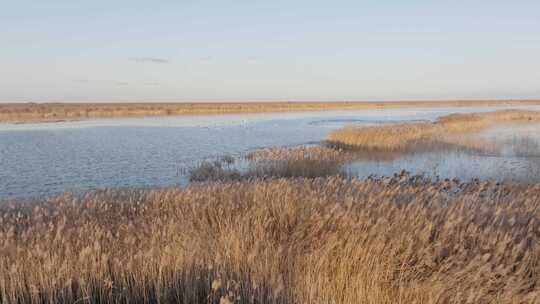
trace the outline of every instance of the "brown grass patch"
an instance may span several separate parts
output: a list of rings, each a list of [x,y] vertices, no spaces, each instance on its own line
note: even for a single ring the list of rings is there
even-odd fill
[[[197,184],[183,189],[155,190],[103,190],[76,197],[67,194],[33,206],[3,207],[0,211],[0,303],[400,303],[535,303],[540,297],[540,187],[475,183],[460,185],[452,183],[432,183],[420,178],[399,177],[361,181],[336,178],[259,180],[224,183]]]
[[[298,153],[296,158],[262,158],[267,150],[261,150],[248,155],[249,165],[243,171],[220,160],[212,161],[204,161],[189,170],[189,180],[192,182],[225,181],[238,180],[247,180],[273,178],[280,178],[301,177],[310,178],[334,176],[339,176],[346,177],[341,161],[336,159],[328,159],[312,157],[299,157]]]
[[[247,159],[251,161],[267,161],[298,160],[309,160],[334,161],[340,161],[344,159],[344,154],[342,150],[337,149],[333,149],[329,147],[314,145],[309,146],[305,145],[299,145],[301,146],[285,147],[275,147],[253,151],[246,156]]]

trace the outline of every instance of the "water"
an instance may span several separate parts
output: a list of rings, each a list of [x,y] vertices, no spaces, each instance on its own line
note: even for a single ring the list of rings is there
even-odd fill
[[[422,174],[430,177],[443,179],[447,178],[451,179],[456,177],[463,181],[467,181],[476,178],[483,180],[490,180],[525,183],[534,182],[540,182],[540,159],[534,158],[511,156],[500,156],[477,154],[470,151],[450,151],[448,152],[433,152],[417,154],[412,156],[405,156],[396,160],[388,161],[357,161],[347,166],[347,171],[351,174],[361,177],[366,177],[371,175],[382,176],[390,176],[403,170],[411,172],[414,174]]]
[[[276,113],[229,115],[209,115],[96,120],[75,122],[36,124],[0,124],[0,198],[28,197],[54,194],[66,191],[77,191],[107,187],[144,187],[182,185],[187,183],[186,169],[203,160],[215,158],[224,155],[236,156],[256,149],[280,145],[293,145],[315,143],[325,138],[330,131],[348,124],[371,125],[386,123],[425,120],[433,120],[448,113],[491,111],[501,108],[458,108],[340,111],[297,113]],[[432,172],[463,177],[473,177],[478,171],[471,164],[482,167],[481,172],[484,178],[496,177],[501,170],[508,171],[527,170],[526,161],[514,161],[511,156],[492,158],[459,154],[443,156],[443,154],[419,156],[386,162],[356,162],[349,167],[357,172],[389,174],[405,169],[414,172]],[[540,110],[540,107],[521,107],[525,109]],[[466,173],[458,168],[467,168]],[[438,171],[431,169],[438,166]]]

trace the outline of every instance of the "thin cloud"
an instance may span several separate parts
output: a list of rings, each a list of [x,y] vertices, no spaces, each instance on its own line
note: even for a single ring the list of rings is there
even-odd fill
[[[89,83],[89,80],[88,79],[78,78],[76,79],[71,80],[75,83],[84,84]]]
[[[133,57],[135,58],[130,58],[130,60],[139,63],[150,63],[163,64],[171,62],[169,60],[164,58],[150,57]]]

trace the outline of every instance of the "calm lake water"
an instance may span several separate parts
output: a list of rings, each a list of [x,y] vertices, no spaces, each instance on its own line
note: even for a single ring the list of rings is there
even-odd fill
[[[227,115],[209,115],[96,120],[75,122],[36,124],[0,124],[0,198],[28,197],[107,187],[139,187],[185,185],[188,181],[186,169],[201,161],[225,155],[237,156],[256,149],[281,145],[292,145],[316,143],[324,139],[330,131],[348,124],[371,125],[408,121],[429,120],[452,113],[493,111],[504,107],[488,108],[455,108],[343,111],[296,113],[278,113]],[[423,173],[435,176],[469,178],[474,177],[528,181],[539,175],[535,168],[538,163],[534,143],[540,130],[537,125],[521,129],[506,129],[483,135],[494,137],[498,140],[515,140],[515,134],[526,134],[527,144],[530,148],[526,155],[510,150],[501,156],[476,155],[462,152],[437,153],[409,156],[396,160],[355,162],[348,167],[360,176],[366,176],[371,174],[388,175],[405,169],[415,173]],[[540,107],[511,107],[539,111]]]

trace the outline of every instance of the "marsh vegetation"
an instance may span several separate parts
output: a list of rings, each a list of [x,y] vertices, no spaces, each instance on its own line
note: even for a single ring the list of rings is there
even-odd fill
[[[272,178],[287,178],[300,177],[311,178],[333,176],[337,176],[346,177],[347,175],[343,168],[343,161],[339,158],[334,159],[328,158],[323,158],[324,154],[311,155],[307,154],[299,154],[299,150],[306,152],[313,150],[325,149],[321,148],[300,146],[292,149],[284,148],[280,148],[256,151],[247,155],[244,160],[244,167],[240,169],[232,164],[219,159],[212,161],[203,161],[194,166],[189,169],[189,178],[191,182],[197,182],[243,180],[265,179]],[[269,156],[275,150],[280,150],[289,154],[284,154],[282,158]]]
[[[502,183],[482,180],[436,179],[402,172],[386,177],[355,178],[344,169],[349,162],[376,158],[390,160],[426,150],[460,148],[500,154],[510,153],[488,137],[476,137],[482,130],[506,123],[518,124],[539,121],[537,112],[505,111],[485,114],[451,115],[432,122],[373,127],[348,127],[331,134],[330,141],[319,145],[280,147],[253,151],[241,159],[229,156],[201,162],[189,169],[191,184],[185,187],[153,189],[108,189],[36,199],[28,202],[5,202],[0,205],[0,303],[348,303],[537,303],[540,295],[540,187],[538,183]],[[522,148],[510,152],[524,157],[538,155],[538,141],[524,136],[511,143]]]
[[[381,303],[534,303],[540,296],[539,238],[540,234],[539,186],[507,185],[483,182],[459,183],[450,181],[437,183],[407,174],[385,179],[349,180],[336,177],[309,179],[275,179],[195,184],[184,189],[95,191],[80,197],[67,194],[31,205],[2,207],[0,233],[0,298],[3,303]]]
[[[540,112],[530,111],[506,110],[487,113],[453,114],[439,118],[434,122],[406,123],[382,126],[366,127],[347,127],[334,131],[329,135],[328,142],[332,145],[346,149],[354,149],[378,152],[398,151],[402,152],[413,151],[418,149],[448,145],[454,145],[479,149],[485,149],[488,143],[481,141],[474,135],[481,131],[498,124],[521,123],[540,122]]]

